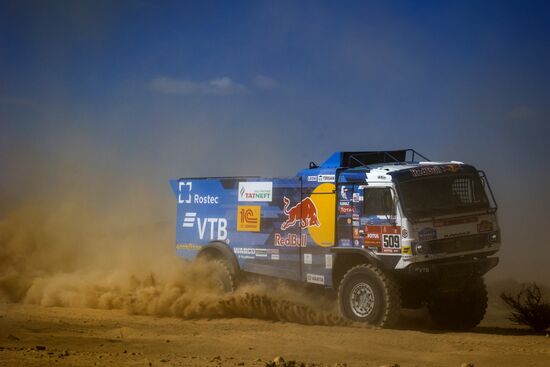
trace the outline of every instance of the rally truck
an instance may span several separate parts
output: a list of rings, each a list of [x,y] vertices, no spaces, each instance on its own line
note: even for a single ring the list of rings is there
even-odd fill
[[[485,174],[471,165],[456,161],[434,163],[412,149],[391,151],[336,152],[319,166],[313,162],[294,177],[282,178],[248,177],[187,178],[170,180],[177,202],[176,253],[186,259],[205,258],[222,263],[225,270],[221,284],[228,292],[242,276],[263,276],[317,285],[335,293],[342,317],[383,327],[391,327],[398,321],[401,308],[418,308],[427,306],[435,326],[448,329],[471,329],[483,319],[487,305],[487,293],[483,275],[499,263],[494,255],[500,248],[500,233],[496,215],[497,205]]]

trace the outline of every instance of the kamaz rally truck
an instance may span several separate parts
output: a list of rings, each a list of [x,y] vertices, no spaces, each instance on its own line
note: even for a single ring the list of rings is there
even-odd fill
[[[500,248],[500,236],[496,213],[496,203],[484,173],[470,165],[459,162],[432,162],[412,149],[394,151],[360,152],[337,152],[319,166],[312,162],[294,178],[239,177],[215,178],[184,178],[172,180],[171,185],[177,199],[176,252],[188,260],[204,257],[223,263],[225,279],[219,283],[230,291],[236,279],[248,275],[258,275],[318,285],[336,291],[341,314],[348,319],[385,327],[395,325],[402,308],[417,308],[427,305],[431,318],[438,327],[450,329],[470,329],[483,319],[487,304],[487,292],[482,276],[499,262],[497,257],[492,257]]]

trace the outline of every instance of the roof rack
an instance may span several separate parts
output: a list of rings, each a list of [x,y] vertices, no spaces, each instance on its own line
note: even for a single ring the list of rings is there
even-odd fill
[[[344,152],[338,152],[334,154],[325,162],[320,167],[349,168],[362,167],[379,164],[394,164],[417,163],[419,159],[426,161],[430,161],[430,160],[413,149],[403,149],[405,150],[382,151]]]

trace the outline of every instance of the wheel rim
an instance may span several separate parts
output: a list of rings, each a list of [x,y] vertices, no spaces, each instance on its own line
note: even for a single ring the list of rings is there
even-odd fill
[[[352,289],[350,293],[350,304],[352,312],[358,317],[362,318],[366,317],[370,315],[374,308],[375,300],[374,292],[370,285],[366,283],[357,283]]]

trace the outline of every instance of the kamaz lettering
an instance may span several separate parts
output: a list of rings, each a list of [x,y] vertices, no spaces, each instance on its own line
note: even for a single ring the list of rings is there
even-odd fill
[[[193,203],[198,204],[219,204],[219,198],[220,197],[207,195],[203,196],[194,193],[193,198]]]
[[[227,290],[239,280],[267,277],[333,289],[342,317],[383,327],[396,325],[402,307],[416,308],[426,305],[435,325],[449,329],[470,329],[480,322],[487,306],[487,295],[482,276],[497,264],[501,238],[496,213],[496,204],[486,176],[471,165],[454,162],[432,162],[415,151],[408,149],[391,151],[337,152],[320,165],[312,163],[292,178],[272,178],[256,177],[184,178],[170,181],[177,200],[176,250],[178,255],[191,260],[197,257],[216,260],[224,265],[222,271],[213,273]]]

